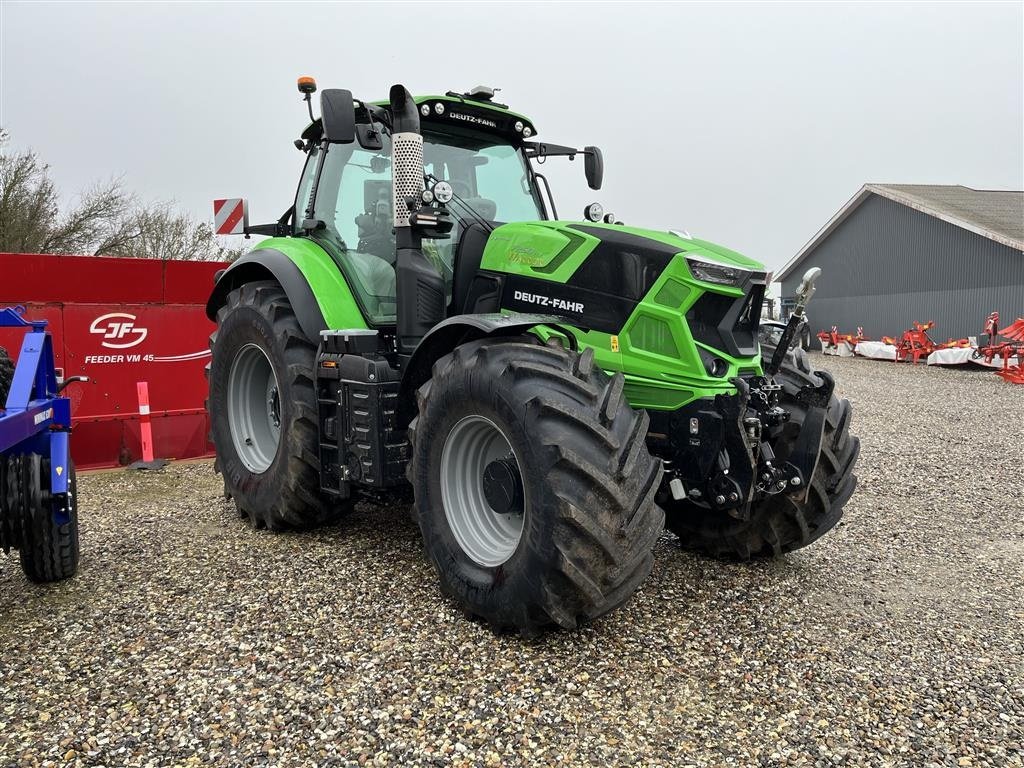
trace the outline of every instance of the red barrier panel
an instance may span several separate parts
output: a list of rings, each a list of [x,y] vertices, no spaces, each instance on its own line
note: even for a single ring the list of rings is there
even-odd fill
[[[14,254],[0,254],[0,306],[25,305],[27,317],[47,319],[54,341],[56,364],[67,375],[88,375],[91,382],[70,385],[67,391],[73,406],[72,456],[81,469],[115,466],[141,459],[142,452],[137,383],[148,382],[154,452],[157,458],[181,458],[213,455],[204,403],[207,389],[203,368],[209,360],[208,338],[215,326],[206,318],[204,308],[216,271],[227,265],[213,262],[168,262],[140,259]],[[20,348],[22,334],[12,329],[0,329],[0,344],[14,356]]]

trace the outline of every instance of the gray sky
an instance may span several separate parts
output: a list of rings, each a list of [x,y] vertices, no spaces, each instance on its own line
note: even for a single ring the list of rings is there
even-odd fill
[[[1024,3],[825,4],[411,4],[130,4],[11,2],[0,3],[0,120],[17,148],[32,146],[51,164],[54,178],[66,192],[77,192],[94,180],[123,174],[128,187],[151,199],[172,199],[198,216],[210,218],[213,197],[248,196],[252,223],[274,220],[291,202],[303,157],[290,145],[307,120],[293,82],[298,74],[313,74],[321,87],[349,87],[358,98],[382,98],[396,81],[418,93],[464,90],[479,83],[501,87],[499,100],[536,120],[540,137],[557,143],[601,145],[606,158],[605,188],[599,194],[587,190],[580,162],[552,159],[546,167],[563,217],[579,218],[584,204],[596,198],[627,223],[664,229],[682,227],[776,267],[790,258],[864,182],[957,183],[979,188],[1024,188]]]

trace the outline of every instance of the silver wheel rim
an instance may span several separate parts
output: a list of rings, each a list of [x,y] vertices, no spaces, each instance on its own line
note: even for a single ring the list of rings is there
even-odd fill
[[[229,427],[236,454],[248,470],[258,474],[267,470],[275,458],[280,438],[280,400],[278,382],[271,363],[265,351],[255,344],[247,344],[239,350],[233,361],[229,375],[227,397]]]
[[[442,453],[440,474],[442,501],[449,526],[459,546],[477,564],[490,567],[500,565],[508,560],[516,550],[523,533],[525,513],[497,514],[484,496],[483,481],[484,469],[494,460],[513,457],[522,478],[521,465],[504,433],[490,419],[472,414],[457,422],[446,438]]]

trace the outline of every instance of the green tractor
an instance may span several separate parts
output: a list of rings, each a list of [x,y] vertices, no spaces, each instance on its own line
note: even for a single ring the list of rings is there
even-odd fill
[[[239,512],[256,527],[276,530],[322,524],[364,497],[412,489],[415,518],[445,594],[494,628],[532,634],[549,625],[571,628],[625,604],[652,569],[652,549],[666,526],[690,549],[738,560],[777,555],[805,546],[836,525],[854,488],[858,439],[849,435],[850,404],[833,396],[833,378],[812,368],[795,343],[815,275],[808,275],[793,318],[771,347],[759,345],[759,312],[769,277],[761,264],[687,233],[627,227],[591,204],[583,221],[559,220],[549,185],[537,168],[546,158],[582,156],[590,188],[599,190],[604,167],[600,150],[539,143],[533,121],[496,102],[491,89],[416,98],[397,84],[386,102],[356,101],[348,91],[327,88],[320,93],[321,118],[313,118],[311,78],[298,81],[312,121],[295,144],[306,156],[294,203],[275,224],[244,226],[246,234],[270,235],[218,277],[206,310],[218,327],[212,338],[208,405],[219,470]]]

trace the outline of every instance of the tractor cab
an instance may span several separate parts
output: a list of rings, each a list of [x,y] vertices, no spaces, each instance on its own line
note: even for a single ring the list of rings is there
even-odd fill
[[[470,93],[414,98],[420,116],[423,141],[423,174],[430,187],[442,181],[451,187],[452,231],[437,237],[424,237],[422,244],[423,254],[444,279],[447,314],[458,314],[462,309],[457,264],[464,264],[462,273],[476,272],[489,231],[502,222],[544,220],[550,217],[523,144],[536,130],[528,119],[484,98],[488,91],[479,88]],[[393,150],[388,112],[382,105],[368,105],[357,114],[356,141],[347,144],[321,143],[322,120],[315,120],[303,133],[302,146],[308,154],[296,195],[290,224],[293,235],[306,234],[325,249],[342,269],[369,324],[378,328],[396,324],[396,237],[392,196]]]

